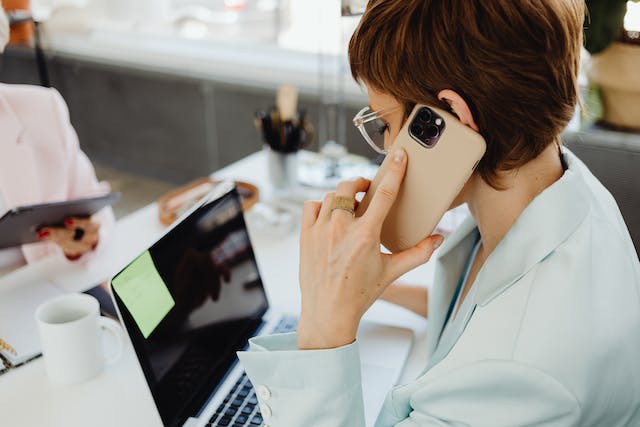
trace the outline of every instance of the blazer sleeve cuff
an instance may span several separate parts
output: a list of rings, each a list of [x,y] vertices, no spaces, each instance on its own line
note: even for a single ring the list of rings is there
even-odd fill
[[[238,352],[238,356],[249,378],[254,386],[266,424],[281,426],[343,426],[356,427],[364,425],[364,420],[359,351],[357,341],[348,345],[332,349],[320,350],[297,350],[297,333],[287,333],[251,338],[248,351]]]

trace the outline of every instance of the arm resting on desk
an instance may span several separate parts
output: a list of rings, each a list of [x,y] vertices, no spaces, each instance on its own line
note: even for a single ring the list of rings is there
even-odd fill
[[[414,286],[394,283],[387,288],[380,297],[380,299],[407,309],[423,317],[428,317],[427,306],[428,308],[428,289],[420,286]]]

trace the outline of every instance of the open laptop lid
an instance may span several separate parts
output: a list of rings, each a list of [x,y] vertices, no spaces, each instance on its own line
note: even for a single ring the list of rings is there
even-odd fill
[[[180,426],[200,409],[236,360],[236,351],[241,350],[259,326],[268,304],[243,216],[238,194],[233,184],[217,187],[147,250],[116,275],[111,282],[112,291],[123,323],[130,337],[163,422],[165,426]]]

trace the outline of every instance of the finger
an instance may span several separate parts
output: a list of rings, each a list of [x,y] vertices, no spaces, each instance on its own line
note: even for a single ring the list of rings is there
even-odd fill
[[[328,221],[330,218],[333,201],[335,197],[335,192],[331,192],[326,194],[323,200],[318,217],[318,221]]]
[[[43,227],[36,232],[36,236],[38,240],[44,240],[42,241],[50,240],[51,238],[51,228],[49,227]]]
[[[87,218],[83,218],[71,217],[64,220],[65,227],[69,229],[82,228],[87,232],[91,232],[99,230],[99,223],[93,221]]]
[[[97,246],[97,242],[93,242],[87,239],[84,239],[80,241],[74,241],[66,245],[72,252],[77,253],[83,254],[91,251]]]
[[[336,192],[336,197],[343,197],[352,198],[354,202],[353,210],[356,206],[355,197],[357,193],[366,191],[369,187],[370,181],[364,178],[360,177],[353,180],[345,181],[339,183]],[[355,215],[344,209],[336,209],[332,211],[332,217],[350,219]]]
[[[388,270],[393,280],[394,280],[411,270],[429,261],[433,253],[444,241],[444,237],[440,235],[431,235],[413,247],[398,253],[388,255]]]
[[[70,240],[74,232],[65,228],[57,227],[43,227],[38,233],[38,238],[42,240],[46,240],[51,241],[58,243],[65,242],[66,240]]]
[[[321,206],[321,202],[315,201],[305,201],[303,207],[301,225],[302,229],[306,229],[314,225],[317,220],[320,210]]]
[[[377,187],[370,204],[363,216],[366,221],[370,221],[381,227],[386,217],[398,194],[406,170],[407,158],[406,153],[403,148],[398,148],[392,154],[391,163],[386,172],[379,186]]]
[[[87,234],[79,241],[73,240],[74,230],[70,230],[65,228],[52,227],[41,230],[44,231],[48,231],[49,233],[43,240],[51,241],[57,244],[63,251],[67,257],[72,256],[81,255],[93,249],[97,245],[99,234],[95,232]]]
[[[336,192],[336,196],[353,197],[355,198],[356,194],[360,192],[364,192],[368,189],[371,181],[363,177],[359,177],[352,180],[343,181],[338,184]]]
[[[76,253],[77,249],[75,243],[72,238],[74,231],[63,228],[55,227],[45,229],[50,233],[42,240],[47,240],[57,244],[67,254],[72,253]]]
[[[86,233],[80,241],[76,242],[82,244],[86,247],[87,251],[94,249],[97,245],[99,241],[99,233],[94,231],[90,233]]]

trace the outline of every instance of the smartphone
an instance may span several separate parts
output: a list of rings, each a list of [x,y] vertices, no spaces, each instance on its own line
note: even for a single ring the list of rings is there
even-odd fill
[[[407,154],[407,167],[405,176],[395,202],[384,222],[381,234],[381,243],[393,253],[412,247],[431,234],[467,181],[485,152],[486,146],[484,139],[481,135],[462,123],[452,113],[430,106],[416,105],[392,145],[393,149],[403,147]],[[360,216],[366,211],[371,199],[392,161],[390,154],[383,161],[366,194],[356,209],[356,216]]]

